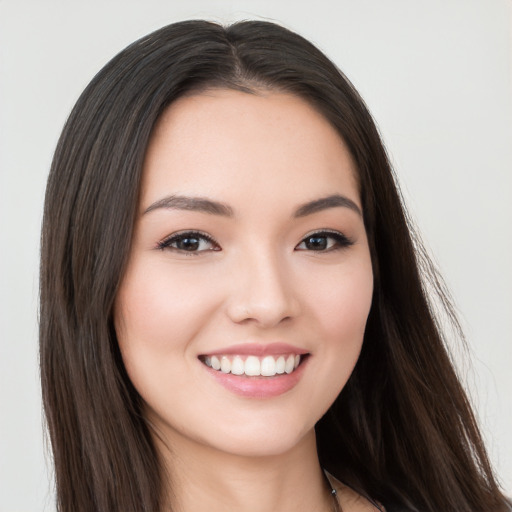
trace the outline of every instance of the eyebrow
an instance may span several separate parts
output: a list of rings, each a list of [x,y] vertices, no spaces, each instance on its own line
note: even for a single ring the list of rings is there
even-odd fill
[[[197,211],[209,214],[230,217],[234,216],[233,210],[229,205],[202,197],[192,197],[175,195],[171,195],[163,198],[153,203],[143,211],[143,215],[157,209],[172,209],[193,211]],[[295,210],[293,217],[298,218],[303,217],[328,209],[338,207],[343,207],[348,208],[355,212],[362,217],[362,212],[355,202],[348,198],[338,194],[334,194],[329,196],[311,201],[303,204]]]
[[[345,196],[336,194],[308,202],[300,206],[295,212],[294,217],[303,217],[328,209],[336,207],[344,207],[352,210],[362,217],[362,212],[355,202]]]
[[[229,217],[233,217],[233,211],[231,207],[225,204],[201,197],[192,197],[174,195],[163,198],[150,205],[144,212],[144,214],[148,213],[159,208],[170,209],[197,211],[203,212],[208,214],[219,215]]]

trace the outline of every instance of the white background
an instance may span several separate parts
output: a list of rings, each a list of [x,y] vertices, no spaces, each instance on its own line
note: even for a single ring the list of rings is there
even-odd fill
[[[96,1],[0,0],[0,512],[53,510],[50,458],[44,452],[37,355],[38,242],[45,182],[55,144],[68,112],[91,77],[116,53],[132,41],[168,23],[189,18],[207,18],[222,22],[258,18],[275,20],[311,39],[334,60],[355,84],[373,112],[398,173],[409,207],[455,298],[470,345],[469,361],[459,363],[479,416],[492,459],[507,493],[512,493],[512,278],[511,266],[512,242],[512,85],[511,81],[512,5],[511,0],[280,0]],[[463,352],[455,346],[456,358],[462,362]]]

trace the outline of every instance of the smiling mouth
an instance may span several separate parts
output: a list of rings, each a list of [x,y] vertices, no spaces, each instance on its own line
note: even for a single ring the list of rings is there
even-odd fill
[[[254,355],[244,356],[237,355],[233,356],[229,355],[206,355],[198,357],[201,362],[213,370],[227,374],[250,377],[273,377],[277,375],[290,374],[294,372],[309,354],[292,354],[294,353],[276,356],[268,355],[264,357],[258,357]]]

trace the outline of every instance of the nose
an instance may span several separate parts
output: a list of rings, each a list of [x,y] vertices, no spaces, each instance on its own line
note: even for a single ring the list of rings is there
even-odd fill
[[[257,254],[241,256],[232,273],[232,292],[228,301],[227,313],[232,322],[239,323],[253,323],[266,328],[276,326],[285,320],[289,320],[297,316],[299,312],[299,302],[293,277],[285,261],[269,251],[261,251]]]

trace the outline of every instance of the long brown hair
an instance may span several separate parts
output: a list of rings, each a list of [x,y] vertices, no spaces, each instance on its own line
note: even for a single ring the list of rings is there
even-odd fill
[[[67,122],[57,146],[47,186],[42,235],[40,337],[40,357],[43,399],[55,465],[58,510],[62,512],[159,512],[161,505],[164,472],[143,415],[141,400],[125,372],[110,315],[129,252],[140,186],[143,159],[150,135],[159,116],[170,103],[187,92],[214,87],[231,88],[257,94],[260,89],[286,91],[308,100],[331,122],[350,149],[358,170],[365,224],[369,239],[375,278],[374,296],[361,355],[348,384],[316,428],[320,463],[335,476],[358,491],[381,501],[389,511],[453,512],[505,510],[505,501],[496,483],[471,408],[449,358],[426,288],[434,289],[455,325],[456,321],[440,281],[411,229],[381,140],[367,108],[349,81],[320,51],[302,37],[269,22],[242,22],[226,27],[203,21],[188,21],[167,26],[130,45],[101,70],[80,97]]]

